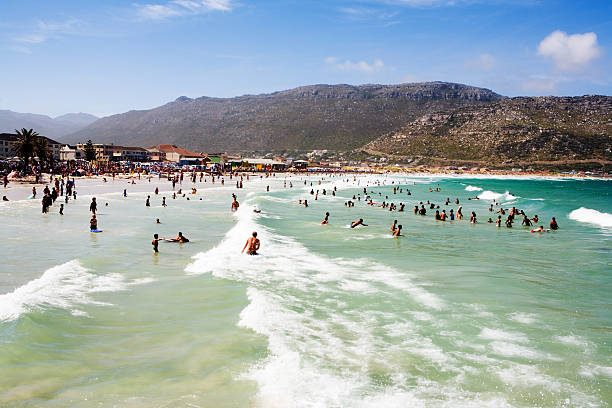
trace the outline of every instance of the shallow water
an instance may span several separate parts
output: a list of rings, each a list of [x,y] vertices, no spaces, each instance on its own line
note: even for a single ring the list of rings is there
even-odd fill
[[[126,181],[77,181],[78,200],[67,203],[64,216],[57,215],[58,203],[44,216],[37,199],[0,203],[0,222],[4,236],[0,267],[0,406],[243,407],[415,406],[432,407],[607,407],[612,403],[612,276],[612,202],[610,181],[409,177],[389,176],[330,177],[318,185],[320,177],[291,177],[292,189],[279,178],[250,180],[241,191],[229,179],[226,186],[197,183],[198,194],[171,199],[170,183],[154,179],[129,186]],[[492,198],[540,217],[545,227],[554,215],[562,229],[552,233],[533,234],[518,221],[511,230],[486,223]],[[446,223],[412,214],[415,203],[430,200],[448,211],[458,197],[468,219]],[[391,212],[364,204],[362,190],[365,186],[375,200],[406,204],[405,212]],[[185,244],[161,242],[159,255],[153,255],[150,242],[154,233],[173,238],[181,230],[192,242]],[[251,231],[257,231],[262,242],[261,256],[251,257],[239,253]],[[93,191],[98,200],[100,235],[88,232],[88,205]],[[391,238],[389,228],[395,218],[403,226],[404,238]],[[233,215],[229,210],[232,192],[237,193],[241,208]],[[12,187],[10,198],[26,198],[28,188]],[[352,229],[346,227],[361,217],[369,226]],[[362,193],[354,208],[344,207],[344,202]],[[469,212],[477,212],[479,224],[469,224]],[[327,210],[331,213],[329,226],[319,224]],[[143,206],[147,195],[152,196],[152,208]],[[308,199],[309,208],[297,205],[298,199]],[[161,207],[161,196],[167,197],[168,207]],[[158,196],[151,193],[157,185],[162,190]],[[317,200],[308,192],[321,190]],[[392,188],[399,185],[403,192],[394,194]]]

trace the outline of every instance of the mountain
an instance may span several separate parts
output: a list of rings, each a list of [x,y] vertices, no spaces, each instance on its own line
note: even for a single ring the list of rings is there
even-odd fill
[[[99,118],[92,115],[81,113],[72,113],[61,116],[54,119],[45,115],[26,113],[20,113],[7,110],[0,110],[0,133],[14,133],[15,129],[30,128],[49,138],[61,140],[63,136],[74,132],[92,123]]]
[[[424,115],[398,131],[393,131],[366,145],[363,149],[369,153],[416,159],[424,163],[457,164],[468,162],[481,165],[516,164],[576,164],[589,161],[608,165],[612,164],[612,97],[591,95],[578,97],[525,97],[507,98],[490,104],[466,107]]]
[[[81,127],[86,127],[100,118],[90,114],[86,113],[79,112],[81,113],[69,113],[56,117],[55,121],[63,122],[69,124]]]
[[[490,90],[452,83],[432,82],[394,85],[314,85],[268,94],[223,98],[202,97],[195,99],[181,97],[165,105],[149,110],[133,111],[103,118],[67,137],[68,141],[79,142],[91,139],[96,142],[111,142],[124,145],[147,146],[163,143],[171,143],[196,151],[279,151],[285,149],[319,149],[342,150],[357,148],[387,132],[398,129],[425,113],[470,105],[488,103],[504,98]]]

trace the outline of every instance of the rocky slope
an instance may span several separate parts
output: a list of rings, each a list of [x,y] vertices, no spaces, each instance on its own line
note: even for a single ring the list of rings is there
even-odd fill
[[[148,146],[160,143],[173,143],[194,151],[279,151],[285,149],[320,149],[343,150],[359,147],[383,134],[400,128],[425,113],[496,101],[503,98],[490,90],[452,83],[433,82],[386,86],[382,85],[313,85],[270,94],[244,96],[233,98],[213,98],[203,97],[195,99],[180,97],[175,101],[151,110],[133,111],[101,119],[68,137],[68,141],[79,142],[91,139],[96,142],[112,142],[125,145]]]
[[[461,108],[450,111],[424,115],[398,131],[393,131],[366,145],[364,149],[368,152],[417,159],[424,163],[434,161],[438,164],[460,163],[466,161],[484,164],[547,162],[576,162],[588,160],[604,162],[612,161],[612,96],[583,96],[579,97],[527,97],[507,98],[491,104]]]

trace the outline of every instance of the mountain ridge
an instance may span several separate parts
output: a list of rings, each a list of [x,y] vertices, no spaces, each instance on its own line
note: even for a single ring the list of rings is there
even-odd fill
[[[464,105],[487,103],[505,98],[490,90],[461,84],[440,82],[390,85],[369,84],[365,85],[309,85],[271,93],[224,98],[206,97],[192,98],[181,96],[170,102],[150,110],[135,110],[103,118],[67,137],[67,141],[78,142],[91,139],[97,142],[147,146],[162,143],[177,144],[196,151],[264,151],[288,149],[322,149],[343,150],[357,148],[386,132],[398,128],[424,113]]]
[[[60,141],[65,136],[81,129],[99,119],[97,116],[84,113],[69,113],[53,118],[49,116],[40,114],[14,112],[10,110],[0,110],[0,132],[13,133],[15,129],[30,128],[35,130],[40,134]]]

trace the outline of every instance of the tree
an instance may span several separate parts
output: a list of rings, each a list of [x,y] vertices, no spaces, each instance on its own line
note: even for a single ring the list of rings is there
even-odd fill
[[[36,140],[39,136],[39,134],[31,129],[28,130],[22,127],[21,131],[16,129],[16,134],[18,138],[16,144],[16,153],[19,157],[23,159],[24,163],[24,171],[28,166],[29,159],[33,157],[34,153]]]
[[[96,158],[96,151],[91,140],[92,139],[88,140],[84,148],[85,156],[86,160],[89,161],[94,161]]]
[[[39,164],[47,163],[51,165],[52,155],[49,149],[47,139],[39,136],[35,139],[33,144],[34,150],[35,155],[39,158]]]

